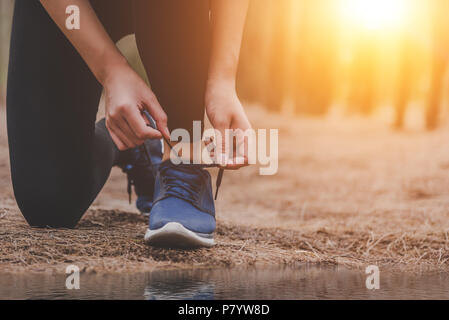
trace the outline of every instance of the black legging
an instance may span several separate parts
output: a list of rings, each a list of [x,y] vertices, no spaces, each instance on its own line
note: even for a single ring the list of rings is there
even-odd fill
[[[8,81],[7,104],[7,118],[12,180],[17,203],[25,218],[31,226],[44,227],[74,227],[101,190],[120,154],[111,139],[102,121],[95,124],[98,104],[102,89],[80,56],[49,16],[38,0],[16,0],[13,24]],[[113,40],[117,41],[128,34],[135,33],[139,51],[154,92],[168,116],[170,129],[179,128],[191,129],[193,120],[202,120],[204,115],[204,93],[206,84],[210,46],[209,0],[91,0],[92,5]]]

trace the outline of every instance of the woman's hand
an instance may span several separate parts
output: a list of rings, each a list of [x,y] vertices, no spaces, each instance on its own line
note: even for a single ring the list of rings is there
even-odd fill
[[[132,148],[143,143],[146,138],[161,138],[163,134],[168,139],[167,117],[158,102],[156,97],[146,84],[134,71],[129,65],[105,30],[88,0],[39,0],[52,18],[80,54],[98,80],[104,86],[106,97],[106,125],[114,142],[120,150]],[[77,5],[83,13],[81,20],[82,28],[78,30],[68,30],[65,26],[66,16],[65,12],[68,5]],[[158,131],[149,127],[141,112],[146,109],[156,122]]]
[[[221,139],[217,139],[215,149],[218,154],[216,154],[218,162],[222,164],[227,169],[237,169],[248,164],[248,157],[245,146],[245,142],[244,133],[247,129],[251,129],[251,126],[241,103],[236,92],[234,83],[231,81],[214,81],[213,83],[209,82],[206,94],[206,113],[212,125],[221,135]],[[227,155],[231,154],[231,150],[229,150],[229,146],[225,145],[225,139],[226,129],[233,129],[236,136],[236,142],[232,151],[233,159],[222,155]]]
[[[154,94],[148,86],[134,70],[126,64],[117,68],[111,68],[112,72],[104,80],[103,85],[105,90],[106,106],[106,126],[119,150],[126,150],[141,145],[147,139],[161,139],[163,134],[168,140],[170,135],[167,126],[167,117]],[[146,109],[151,114],[157,125],[158,131],[146,125],[147,121],[141,112]]]
[[[224,169],[237,169],[248,163],[248,153],[245,149],[245,141],[243,133],[251,127],[246,115],[235,90],[235,81],[242,38],[249,0],[214,0],[210,2],[211,8],[212,41],[208,83],[206,93],[206,113],[211,123],[221,136],[217,139],[215,148],[217,153],[215,156],[211,154]],[[236,141],[234,151],[225,145],[226,140],[225,135],[227,129],[240,129],[236,134]],[[228,159],[231,154],[232,159]]]

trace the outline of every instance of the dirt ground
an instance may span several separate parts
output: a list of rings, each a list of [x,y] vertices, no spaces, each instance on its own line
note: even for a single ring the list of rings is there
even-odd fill
[[[225,174],[216,207],[218,220],[217,247],[189,251],[156,249],[147,246],[142,242],[147,223],[127,201],[125,176],[118,170],[114,170],[105,188],[75,230],[32,229],[25,223],[15,203],[10,180],[3,108],[1,114],[0,163],[0,272],[64,272],[67,265],[75,263],[87,272],[149,271],[158,268],[204,267],[264,264],[327,263],[359,268],[373,263],[390,270],[399,269],[407,271],[449,271],[449,126],[430,133],[417,128],[401,132],[393,132],[386,121],[380,119],[346,118],[331,116],[325,119],[297,118],[270,114],[251,106],[248,113],[255,127],[266,128],[279,128],[279,172],[273,176],[260,176],[256,166]]]

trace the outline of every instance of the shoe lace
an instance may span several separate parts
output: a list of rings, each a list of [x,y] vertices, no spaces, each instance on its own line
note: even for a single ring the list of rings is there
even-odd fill
[[[161,175],[164,183],[167,187],[167,192],[169,194],[183,198],[189,201],[197,202],[201,191],[202,181],[205,177],[204,169],[207,168],[216,167],[216,165],[197,165],[193,164],[187,165],[182,164],[180,165],[176,165],[172,164],[171,166],[166,166],[161,169]],[[122,168],[122,170],[127,176],[127,190],[129,203],[131,204],[132,200],[132,188],[135,184],[132,173],[134,166],[129,164]],[[220,169],[217,177],[216,184],[215,200],[217,199],[218,193],[223,175],[224,170]],[[180,171],[187,175],[182,175],[176,174],[176,171]]]
[[[170,163],[170,165],[163,166],[160,171],[161,178],[166,188],[167,194],[174,196],[179,197],[191,202],[196,203],[200,200],[200,196],[202,188],[207,177],[205,172],[202,166],[194,165],[174,165]]]
[[[184,165],[185,164],[178,165],[171,165],[177,168],[183,168],[181,170],[194,172],[194,171],[202,173],[195,176],[200,176],[204,175],[204,171],[201,169],[217,167],[219,166],[215,164],[194,164]],[[216,181],[216,190],[214,199],[217,200],[219,188],[220,188],[224,173],[224,169],[220,168]],[[151,158],[148,150],[144,144],[140,147],[148,162],[151,163]],[[173,148],[169,141],[164,138],[165,141],[172,150]],[[199,196],[199,192],[195,192],[196,194],[194,197],[197,199]],[[166,181],[167,185],[170,185],[170,179]],[[196,186],[192,186],[192,190],[195,190]],[[151,119],[148,114],[146,115]],[[168,170],[167,168],[163,170]]]
[[[147,153],[142,146],[132,150],[128,150],[129,153],[132,154],[131,158],[133,159],[132,162],[127,164],[122,167],[122,171],[126,174],[127,178],[127,189],[129,204],[131,204],[132,200],[132,191],[133,187],[136,188],[136,183],[140,182],[140,185],[142,185],[142,182],[145,183],[145,174],[142,174],[142,172],[148,170],[148,166],[152,167],[151,166],[151,159],[147,158],[148,157]]]
[[[130,163],[123,168],[122,167],[122,171],[126,174],[127,178],[127,189],[129,204],[133,203],[132,202],[132,187],[135,183],[133,178],[131,177],[131,173],[134,167]]]
[[[214,199],[216,200],[218,196],[218,192],[221,184],[224,173],[224,169],[222,168],[221,167],[217,176],[216,185],[216,191]],[[148,111],[147,110],[143,110],[143,115],[147,118],[148,122],[147,126],[148,126],[156,130],[157,130],[157,127],[155,122]],[[193,170],[208,168],[213,167],[217,167],[217,165],[189,165],[187,166],[182,166],[185,167],[189,167]],[[145,156],[147,161],[151,164],[152,163],[149,151],[147,147],[146,147],[144,143],[141,147],[141,151],[143,152]],[[167,144],[173,151],[173,147],[169,141],[163,135],[163,139]],[[204,173],[201,169],[201,175],[205,174]],[[128,190],[130,190],[131,186],[128,186]],[[176,155],[179,157],[177,154]]]

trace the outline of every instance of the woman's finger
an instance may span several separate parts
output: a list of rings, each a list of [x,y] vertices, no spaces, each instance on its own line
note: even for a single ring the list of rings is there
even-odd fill
[[[167,123],[168,119],[166,114],[159,103],[154,93],[150,92],[146,96],[144,101],[146,110],[148,111],[156,123],[156,126],[162,135],[168,140],[170,140],[170,134]]]
[[[248,165],[249,153],[249,144],[248,146],[249,141],[248,136],[246,136],[244,132],[241,130],[237,130],[236,143],[236,157],[241,158],[242,164],[247,165]]]
[[[109,126],[113,132],[121,142],[125,145],[126,149],[134,148],[136,146],[123,132],[119,125],[118,125],[116,121],[110,121],[109,124]]]
[[[248,139],[245,134],[245,131],[239,127],[235,128],[235,126],[232,130],[232,153],[228,153],[230,158],[224,168],[230,170],[236,170],[248,165],[249,161],[248,152],[249,149],[248,144]],[[247,127],[246,123],[243,127]],[[228,148],[231,148],[229,145]]]
[[[113,141],[119,150],[122,151],[128,149],[128,148],[122,140],[117,136],[112,128],[108,122],[106,122],[106,126],[110,134]]]
[[[117,120],[117,124],[123,133],[125,134],[129,141],[130,141],[135,145],[139,145],[143,144],[144,140],[137,137],[135,133],[127,121],[123,116],[118,122]]]
[[[215,157],[214,157],[217,164],[224,168],[225,168],[228,162],[229,158],[230,151],[229,146],[230,148],[229,143],[226,143],[226,129],[229,127],[224,123],[220,123],[215,126]]]
[[[204,142],[206,147],[207,146],[208,146],[214,142],[213,136],[205,138]]]
[[[233,125],[232,126],[235,133],[236,139],[236,156],[241,163],[245,166],[249,164],[249,138],[247,134],[247,130],[251,130],[251,126],[245,114],[238,116],[237,120],[233,121]],[[253,140],[252,143],[256,143]]]
[[[154,139],[161,139],[162,135],[159,131],[154,129],[149,125],[149,121],[145,117],[140,110],[136,108],[136,109],[129,112],[125,115],[125,119],[129,125],[134,134],[139,140]]]

